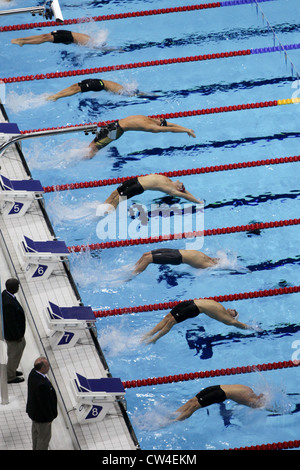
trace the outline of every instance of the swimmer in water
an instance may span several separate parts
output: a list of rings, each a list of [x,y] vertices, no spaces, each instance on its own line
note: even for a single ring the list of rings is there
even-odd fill
[[[128,179],[115,190],[111,194],[104,203],[98,206],[96,215],[100,216],[104,215],[104,212],[110,213],[114,211],[122,201],[133,197],[142,193],[147,190],[161,191],[169,195],[186,199],[191,202],[200,203],[204,202],[198,199],[186,190],[183,184],[179,181],[174,182],[166,176],[158,174],[151,174],[149,175],[141,176]]]
[[[47,100],[55,101],[61,98],[68,97],[74,95],[78,93],[94,92],[98,92],[104,90],[116,94],[122,94],[132,96],[149,96],[144,93],[137,90],[132,92],[127,90],[121,85],[115,82],[107,80],[99,79],[87,79],[80,82],[74,84],[64,89],[59,92],[49,96]]]
[[[53,31],[49,33],[21,38],[12,39],[11,42],[20,46],[27,45],[37,45],[48,42],[59,44],[60,43],[67,45],[74,43],[80,45],[87,45],[91,40],[90,36],[82,33],[73,32],[65,30],[56,30],[58,31]]]
[[[231,385],[222,385],[210,386],[200,391],[197,395],[190,399],[182,406],[175,411],[178,415],[175,419],[175,421],[182,421],[190,417],[197,410],[211,405],[216,403],[220,403],[226,400],[232,400],[239,404],[241,404],[253,408],[260,408],[264,407],[264,394],[256,395],[250,387],[240,384],[233,384]]]
[[[184,250],[165,248],[161,248],[144,253],[140,259],[136,262],[134,269],[133,274],[139,274],[145,270],[150,263],[157,264],[163,264],[161,265],[169,264],[174,265],[187,264],[197,269],[204,269],[214,267],[219,263],[219,259],[210,257],[199,251],[195,250]]]
[[[142,337],[142,341],[148,344],[155,343],[158,339],[167,334],[176,323],[180,323],[188,319],[196,317],[202,313],[213,319],[230,326],[245,330],[253,328],[237,320],[238,316],[238,312],[233,309],[226,309],[219,303],[213,300],[200,298],[200,299],[189,300],[180,302],[152,329]]]
[[[102,127],[99,133],[97,133],[96,138],[90,143],[90,153],[84,158],[90,159],[94,157],[98,151],[105,147],[110,143],[118,139],[127,131],[141,131],[155,133],[169,132],[176,133],[185,133],[194,138],[196,137],[195,132],[191,129],[166,121],[166,119],[154,118],[142,115],[136,115],[132,116],[129,116],[123,119],[110,123],[106,126]]]

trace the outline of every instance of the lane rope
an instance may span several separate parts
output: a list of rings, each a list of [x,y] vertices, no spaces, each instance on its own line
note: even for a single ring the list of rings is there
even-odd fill
[[[83,252],[89,250],[95,250],[113,248],[130,246],[154,243],[164,242],[172,240],[176,240],[207,236],[254,231],[272,228],[291,226],[300,224],[300,218],[296,219],[289,219],[276,221],[257,223],[212,229],[209,229],[202,231],[185,232],[177,234],[162,235],[157,237],[153,237],[134,239],[129,239],[107,242],[103,242],[84,245],[69,246],[68,249],[70,253]]]
[[[294,156],[277,158],[265,159],[240,163],[217,165],[207,167],[195,168],[183,170],[177,170],[157,173],[169,177],[177,177],[191,175],[210,173],[224,171],[229,171],[238,169],[242,169],[274,165],[288,163],[300,162],[300,155]],[[120,184],[127,180],[141,176],[146,176],[144,175],[135,175],[137,176],[110,178],[112,179],[97,180],[75,183],[47,186],[43,188],[45,193],[49,193],[53,192],[98,187]]]
[[[300,447],[300,440],[293,440],[288,441],[283,441],[274,443],[270,443],[257,445],[253,445],[244,447],[236,448],[230,448],[227,450],[234,450],[232,451],[239,450],[286,450]],[[226,450],[228,449],[223,449]]]
[[[55,26],[70,25],[79,23],[83,23],[103,21],[114,20],[119,19],[140,17],[164,14],[184,12],[209,9],[223,7],[234,6],[259,3],[270,1],[275,1],[273,0],[233,0],[229,1],[207,3],[178,7],[174,7],[141,11],[106,15],[65,20],[62,23],[54,21],[38,22],[26,24],[21,24],[1,27],[0,32],[12,31]]]
[[[210,370],[195,372],[150,378],[133,380],[122,381],[124,388],[132,388],[172,383],[212,377],[217,377],[235,375],[274,370],[292,368],[297,368],[300,364],[300,360],[290,361],[282,361],[270,363],[264,363],[255,365],[251,365],[221,369]]]
[[[13,83],[38,80],[62,78],[91,74],[104,73],[114,71],[139,68],[174,64],[179,63],[184,63],[229,58],[268,53],[300,49],[300,43],[276,46],[233,51],[216,53],[182,57],[139,62],[107,66],[83,69],[72,70],[57,72],[53,72],[42,74],[36,74],[3,78],[0,80],[5,83]]]
[[[292,286],[288,287],[264,290],[224,295],[208,297],[204,297],[205,299],[214,300],[218,302],[223,302],[234,301],[274,296],[281,295],[296,293],[300,293],[300,286]],[[152,304],[140,306],[135,306],[124,308],[119,308],[103,310],[95,310],[94,314],[96,318],[119,315],[153,311],[167,310],[171,309],[180,303],[180,301],[173,301],[169,302],[164,302],[157,304]]]

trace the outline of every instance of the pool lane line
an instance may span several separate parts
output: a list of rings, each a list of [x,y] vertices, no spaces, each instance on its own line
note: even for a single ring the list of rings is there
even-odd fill
[[[250,103],[243,104],[201,109],[178,112],[153,115],[147,116],[151,118],[161,119],[159,118],[171,119],[201,115],[214,114],[237,111],[250,110],[261,108],[265,108],[274,107],[281,105],[298,104],[300,103],[300,98],[293,98],[289,99],[285,99],[269,101]],[[93,125],[97,125],[98,127],[102,127],[107,126],[110,122],[115,122],[119,119],[114,120],[91,123],[78,124],[74,125],[62,126],[47,128],[26,130],[20,131],[20,134],[32,134],[43,131],[52,131],[62,129],[66,129],[74,127]]]
[[[182,170],[177,170],[156,173],[162,175],[169,177],[175,177],[186,176],[209,173],[224,171],[229,171],[237,169],[242,169],[274,165],[288,163],[300,162],[300,155],[287,157],[274,158],[238,163],[226,164],[197,168]],[[144,175],[138,175],[126,177],[120,177],[108,179],[65,184],[48,186],[42,187],[45,193],[70,190],[99,187],[120,184],[127,180],[141,176],[146,176]]]
[[[261,372],[273,370],[280,370],[290,368],[295,368],[300,366],[300,360],[289,360],[287,361],[280,361],[276,362],[242,366],[227,368],[186,373],[166,376],[146,378],[147,379],[128,380],[122,381],[123,387],[126,388],[134,388],[139,387],[173,383],[174,382],[180,382],[200,379],[212,377],[217,377],[244,374],[256,372]]]
[[[291,449],[298,448],[300,447],[300,440],[291,440],[287,441],[282,441],[264,444],[254,445],[245,446],[245,447],[222,449],[231,451],[240,450],[242,451],[247,450],[253,451],[254,450],[287,450]]]
[[[131,63],[99,67],[64,71],[58,72],[51,72],[43,74],[35,74],[12,77],[5,77],[0,79],[4,83],[15,83],[38,80],[61,78],[90,74],[103,73],[114,71],[139,68],[157,66],[168,65],[178,63],[185,63],[210,60],[231,58],[236,57],[246,56],[276,52],[283,52],[300,49],[300,43],[299,43],[285,45],[241,50],[230,51],[217,53],[206,54],[176,58],[164,59]]]
[[[137,18],[156,15],[174,13],[186,12],[204,10],[223,7],[244,5],[249,4],[255,5],[257,3],[272,1],[276,0],[230,0],[232,1],[215,2],[184,6],[140,11],[124,13],[105,15],[65,20],[61,22],[52,21],[13,25],[0,27],[0,32],[3,32],[38,28],[54,26],[61,26],[82,23],[95,22],[129,18]]]
[[[141,238],[135,239],[129,239],[106,242],[102,242],[83,245],[78,245],[68,246],[68,251],[71,253],[88,251],[103,249],[150,244],[175,240],[188,239],[197,237],[221,235],[225,234],[249,232],[266,229],[275,228],[298,225],[300,224],[300,218],[288,219],[276,221],[255,223],[250,224],[227,227],[213,229],[209,229],[202,231],[185,232],[176,234],[161,235],[156,237]]]
[[[217,302],[227,302],[267,297],[282,295],[286,295],[300,292],[300,286],[292,286],[288,287],[278,288],[239,293],[206,297],[200,297],[204,299],[214,300]],[[119,315],[137,313],[143,312],[167,310],[171,309],[180,303],[182,301],[172,301],[168,302],[163,302],[155,304],[118,308],[103,310],[92,310],[96,318]]]

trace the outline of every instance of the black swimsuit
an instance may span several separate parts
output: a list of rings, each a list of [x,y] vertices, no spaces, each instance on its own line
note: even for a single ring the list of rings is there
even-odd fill
[[[125,181],[125,182],[120,185],[117,189],[118,193],[123,197],[127,197],[129,199],[144,192],[144,188],[142,186],[139,182],[137,177],[136,177]]]
[[[201,407],[205,407],[215,403],[219,403],[224,401],[227,398],[225,393],[218,384],[215,386],[210,386],[200,391],[196,396]]]
[[[98,132],[97,133],[94,142],[96,146],[99,150],[103,148],[109,144],[111,142],[118,139],[122,136],[124,132],[117,121],[109,123],[105,126],[101,127],[100,131]]]
[[[200,312],[193,300],[189,300],[187,301],[183,301],[176,305],[170,312],[173,316],[177,323],[183,322],[184,320],[198,316]]]
[[[81,89],[81,92],[96,91],[96,92],[101,91],[104,89],[104,85],[102,80],[98,79],[87,79],[78,83]]]
[[[51,32],[52,35],[54,39],[53,43],[62,43],[67,45],[73,43],[74,41],[73,36],[71,32],[66,30],[57,30],[59,31],[55,31]]]
[[[175,249],[163,248],[162,249],[158,249],[151,251],[152,255],[153,263],[156,264],[165,264],[178,265],[182,263],[182,256],[179,250]]]

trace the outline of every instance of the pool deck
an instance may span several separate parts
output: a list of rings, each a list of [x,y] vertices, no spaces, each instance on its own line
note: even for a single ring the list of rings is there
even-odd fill
[[[49,305],[49,301],[62,307],[69,307],[82,305],[67,262],[57,261],[53,274],[46,280],[33,280],[26,277],[20,258],[19,247],[24,235],[34,240],[54,240],[55,236],[41,200],[35,200],[24,216],[12,219],[4,218],[0,212],[0,251],[1,273],[1,289],[4,289],[6,279],[10,277],[19,277],[20,287],[17,297],[24,309],[27,323],[25,336],[26,344],[20,367],[23,372],[25,381],[19,384],[8,384],[8,404],[0,403],[0,450],[31,450],[31,421],[26,412],[27,384],[26,380],[36,358],[42,355],[48,358],[50,365],[49,377],[55,387],[58,398],[58,417],[53,422],[50,450],[137,450],[139,446],[129,420],[123,403],[115,400],[110,411],[103,420],[90,423],[83,423],[78,420],[76,410],[79,406],[72,389],[71,383],[78,373],[89,379],[111,377],[110,373],[95,334],[95,329],[84,329],[82,338],[75,346],[65,349],[53,349],[50,342],[50,337],[53,333],[46,318],[45,310]],[[19,145],[13,144],[1,156],[1,167],[0,174],[12,180],[30,179],[31,175]],[[0,122],[7,122],[6,110],[1,106],[0,115]]]

